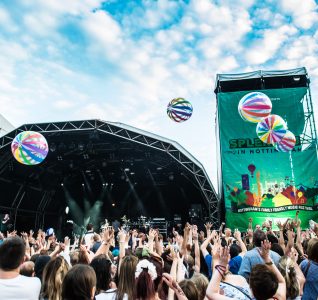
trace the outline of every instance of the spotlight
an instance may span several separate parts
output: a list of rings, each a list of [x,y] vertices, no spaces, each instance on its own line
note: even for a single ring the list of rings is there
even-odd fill
[[[299,82],[300,81],[300,77],[298,76],[294,76],[293,79],[294,81]]]
[[[78,150],[83,151],[84,149],[84,143],[82,142],[81,141],[78,145]]]
[[[135,173],[133,172],[131,172],[130,175],[135,175]]]
[[[67,206],[65,210],[65,213],[68,214],[69,212],[69,207]]]
[[[104,186],[105,186],[105,183],[101,184]]]
[[[115,203],[112,203],[112,206],[115,207]]]
[[[55,143],[51,143],[49,148],[51,152],[55,152],[56,150],[56,144]]]
[[[129,172],[131,170],[129,168],[125,168],[124,170],[125,172]]]
[[[156,168],[158,171],[162,170],[162,167],[158,167]]]
[[[61,186],[64,186],[63,182],[62,181]]]
[[[84,187],[84,183],[82,183],[83,188]]]

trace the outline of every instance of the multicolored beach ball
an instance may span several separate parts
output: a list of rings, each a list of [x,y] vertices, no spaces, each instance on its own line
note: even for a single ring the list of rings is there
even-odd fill
[[[192,104],[188,101],[183,98],[175,98],[169,102],[167,109],[167,113],[170,119],[176,122],[183,122],[187,120],[192,116],[193,110]]]
[[[238,108],[239,113],[243,120],[248,121],[253,123],[257,123],[259,122],[264,118],[270,115],[272,109],[272,105],[271,101],[269,97],[263,93],[259,92],[251,92],[246,95],[242,98],[241,99],[239,103]]]
[[[18,162],[22,164],[29,165],[36,165],[42,162],[46,157],[48,153],[48,144],[45,138],[42,134],[36,132],[30,131],[25,131],[20,133],[16,136],[11,144],[11,150],[13,155]]]

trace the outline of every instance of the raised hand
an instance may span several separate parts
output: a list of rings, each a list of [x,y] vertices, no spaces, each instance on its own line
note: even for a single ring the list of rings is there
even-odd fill
[[[219,264],[225,267],[227,267],[228,263],[230,259],[230,255],[229,251],[230,251],[229,247],[225,246],[227,247],[220,247],[219,250]]]
[[[192,237],[194,241],[198,241],[198,229],[196,225],[193,225],[192,230]]]
[[[282,222],[278,220],[276,223],[276,224],[280,231],[283,231],[284,227],[282,223],[280,223]]]
[[[265,240],[261,242],[261,247],[259,248],[257,248],[260,255],[263,259],[266,262],[271,261],[270,256],[271,243],[267,240]]]
[[[242,239],[241,238],[241,232],[237,229],[235,229],[234,232],[234,237],[238,240]]]
[[[210,231],[211,227],[212,229],[213,223],[209,222],[208,222],[205,224],[204,225],[206,229],[206,231]]]

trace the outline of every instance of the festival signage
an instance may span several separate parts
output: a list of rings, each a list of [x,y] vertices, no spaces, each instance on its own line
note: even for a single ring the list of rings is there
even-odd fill
[[[253,224],[260,224],[269,219],[273,220],[274,225],[278,220],[284,221],[288,218],[294,218],[296,211],[300,211],[299,216],[303,227],[307,227],[309,219],[318,219],[318,163],[316,146],[302,143],[302,135],[305,130],[305,117],[303,103],[304,98],[307,93],[307,87],[296,88],[274,89],[260,91],[268,96],[272,104],[271,114],[282,117],[288,127],[287,134],[293,133],[293,147],[283,149],[283,151],[271,143],[265,143],[261,140],[256,131],[257,123],[244,121],[238,110],[239,101],[251,91],[229,92],[221,92],[217,94],[218,108],[219,132],[223,196],[225,207],[227,226],[246,231],[249,217],[253,217]]]

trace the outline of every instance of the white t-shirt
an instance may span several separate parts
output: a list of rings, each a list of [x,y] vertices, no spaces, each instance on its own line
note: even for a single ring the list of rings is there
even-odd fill
[[[110,289],[105,292],[103,292],[99,294],[96,296],[96,300],[115,300],[116,298],[116,289]],[[123,300],[128,300],[128,296],[125,294],[123,298]]]
[[[27,277],[22,275],[18,275],[17,277],[10,279],[0,279],[0,299],[13,300],[38,300],[41,288],[41,283],[38,277]]]

